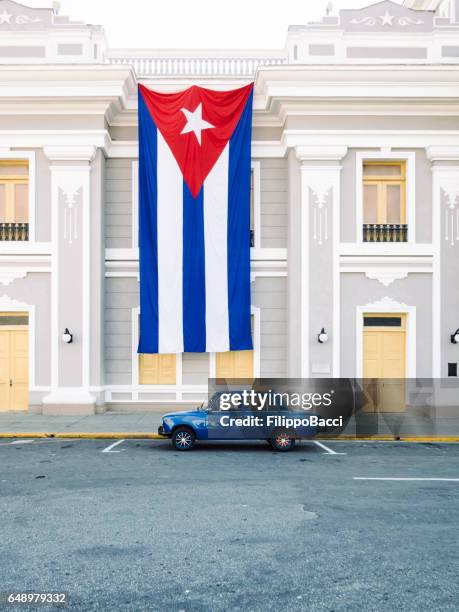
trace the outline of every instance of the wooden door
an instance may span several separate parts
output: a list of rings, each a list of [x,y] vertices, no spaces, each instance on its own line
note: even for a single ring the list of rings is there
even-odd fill
[[[28,331],[26,326],[17,327],[13,326],[0,326],[0,411],[20,411],[27,410],[28,406]]]
[[[144,385],[176,385],[176,354],[139,354],[139,384]]]
[[[364,391],[368,401],[363,410],[371,412],[401,412],[405,410],[406,345],[406,315],[393,314],[364,315],[363,350],[363,365]]]
[[[216,353],[216,378],[235,379],[240,379],[253,378],[253,351],[228,351],[230,352]]]
[[[232,351],[216,353],[216,378],[235,379],[252,379],[254,376],[254,351],[243,350],[245,351]],[[252,339],[254,335],[254,317],[252,314],[251,319],[251,327]]]

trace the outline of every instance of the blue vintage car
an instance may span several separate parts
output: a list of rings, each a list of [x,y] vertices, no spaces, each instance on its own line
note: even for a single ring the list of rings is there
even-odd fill
[[[311,417],[320,418],[317,414],[309,412],[305,413],[291,412],[280,406],[278,410],[262,411],[254,409],[221,410],[219,400],[220,393],[216,393],[208,402],[204,402],[201,406],[193,410],[165,414],[162,419],[162,425],[157,429],[160,435],[170,438],[175,449],[181,451],[191,450],[194,446],[196,441],[215,440],[266,440],[275,451],[288,451],[293,448],[297,439],[306,438],[312,438],[319,430],[319,426],[306,423]],[[293,426],[289,423],[292,418],[303,419],[304,423]]]

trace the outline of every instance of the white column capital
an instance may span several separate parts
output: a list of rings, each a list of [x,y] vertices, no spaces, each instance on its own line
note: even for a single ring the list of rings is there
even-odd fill
[[[426,153],[427,157],[431,162],[444,161],[459,161],[459,146],[437,146],[426,146]]]
[[[44,146],[44,153],[51,162],[84,162],[91,163],[95,156],[97,151],[97,147],[90,145],[71,145],[67,146],[57,145]]]
[[[301,145],[299,146],[295,146],[295,153],[297,158],[301,163],[302,166],[307,166],[311,164],[311,162],[325,162],[334,162],[341,161],[347,153],[348,147],[346,146],[305,146]],[[335,167],[331,165],[328,169]]]

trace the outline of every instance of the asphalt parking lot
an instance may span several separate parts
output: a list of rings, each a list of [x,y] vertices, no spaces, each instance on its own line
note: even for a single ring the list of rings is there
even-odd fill
[[[71,610],[269,611],[274,610],[336,611],[341,610],[389,611],[458,610],[457,547],[459,480],[458,444],[383,442],[309,442],[286,454],[275,453],[264,443],[229,444],[207,443],[186,454],[173,451],[168,441],[134,440],[43,440],[0,440],[0,591],[67,592]],[[7,605],[5,609],[48,609],[52,608]]]

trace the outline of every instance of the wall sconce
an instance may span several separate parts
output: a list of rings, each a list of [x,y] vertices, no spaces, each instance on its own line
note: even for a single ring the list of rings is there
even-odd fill
[[[62,336],[62,342],[68,344],[72,343],[73,339],[73,335],[70,333],[68,328],[65,328],[65,330]]]
[[[455,334],[451,334],[451,343],[455,344],[459,344],[459,328],[453,333]]]
[[[326,343],[328,340],[328,334],[326,333],[324,328],[322,328],[320,333],[318,335],[318,342],[321,343]]]

